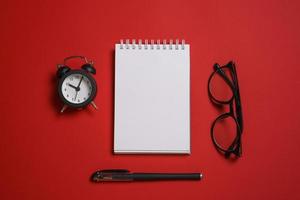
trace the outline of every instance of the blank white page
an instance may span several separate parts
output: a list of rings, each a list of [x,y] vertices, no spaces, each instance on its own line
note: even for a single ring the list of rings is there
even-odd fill
[[[190,50],[189,45],[185,44],[173,45],[127,44],[116,44],[115,49],[115,110],[114,133],[114,153],[190,153]]]

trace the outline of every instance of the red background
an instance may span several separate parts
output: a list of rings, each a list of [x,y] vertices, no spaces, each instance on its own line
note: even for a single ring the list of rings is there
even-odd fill
[[[36,0],[28,1],[2,0],[0,11],[1,30],[0,34],[1,68],[0,163],[0,199],[173,199],[300,199],[299,147],[300,141],[299,79],[300,67],[297,61],[300,51],[299,1],[222,1],[218,0],[204,1],[165,1],[161,0],[133,1],[102,1],[92,0],[80,1],[54,0],[50,1]],[[163,155],[112,155],[113,128],[114,44],[121,39],[134,39],[169,39],[184,38],[191,46],[191,112],[192,152],[191,156]],[[210,139],[209,131],[211,123],[220,112],[209,102],[206,90],[207,80],[212,70],[213,63],[218,62],[223,64],[232,59],[236,61],[240,85],[245,124],[243,139],[243,157],[235,162],[226,160],[216,152]],[[99,91],[96,101],[100,109],[96,111],[91,107],[82,111],[59,114],[61,105],[56,96],[55,80],[56,65],[69,55],[85,55],[94,60],[98,71],[96,77],[99,87]],[[126,183],[116,183],[94,184],[89,181],[89,177],[97,168],[127,168],[133,171],[158,172],[193,172],[202,171],[205,177],[202,181]]]

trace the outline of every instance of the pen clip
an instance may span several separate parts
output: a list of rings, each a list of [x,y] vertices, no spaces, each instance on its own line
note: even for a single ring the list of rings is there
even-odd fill
[[[104,170],[99,170],[94,173],[93,174],[91,178],[92,181],[94,182],[111,181],[119,181],[117,177],[119,176],[117,175],[125,175],[130,173],[130,171],[125,169],[108,169]]]

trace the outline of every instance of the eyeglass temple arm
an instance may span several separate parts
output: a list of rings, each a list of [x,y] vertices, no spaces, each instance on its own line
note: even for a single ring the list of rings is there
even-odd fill
[[[236,70],[234,62],[230,61],[226,66],[227,67],[231,67],[234,73],[234,86],[232,83],[218,63],[217,62],[214,66],[214,70],[218,71],[217,72],[225,81],[230,87],[232,90],[235,96],[237,101],[235,101],[236,107],[237,107],[239,111],[238,111],[239,113],[237,117],[239,122],[240,122],[241,130],[243,130],[243,121],[241,107],[240,95],[239,91],[239,87],[237,78],[236,74]]]
[[[236,113],[237,111],[237,119],[240,125],[241,132],[243,132],[243,120],[242,111],[240,95],[238,80],[237,74],[236,71],[235,63],[231,61],[231,62],[227,63],[232,67],[234,79],[234,84],[236,89],[235,93],[236,97],[236,101],[235,102],[237,110]]]

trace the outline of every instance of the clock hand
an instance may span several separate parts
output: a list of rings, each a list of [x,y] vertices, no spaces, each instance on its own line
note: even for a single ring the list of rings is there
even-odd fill
[[[67,85],[75,89],[76,91],[77,89],[77,87],[71,84],[69,84]]]
[[[82,76],[77,87],[77,91],[78,90],[80,89],[79,85],[80,86],[83,79],[83,76]]]
[[[78,92],[76,89],[76,92],[74,100],[76,100]]]
[[[78,86],[80,86],[83,79],[83,76],[82,76],[77,87],[75,87],[76,91],[75,98],[74,99],[76,100],[78,93],[78,92],[80,89],[80,87]]]

